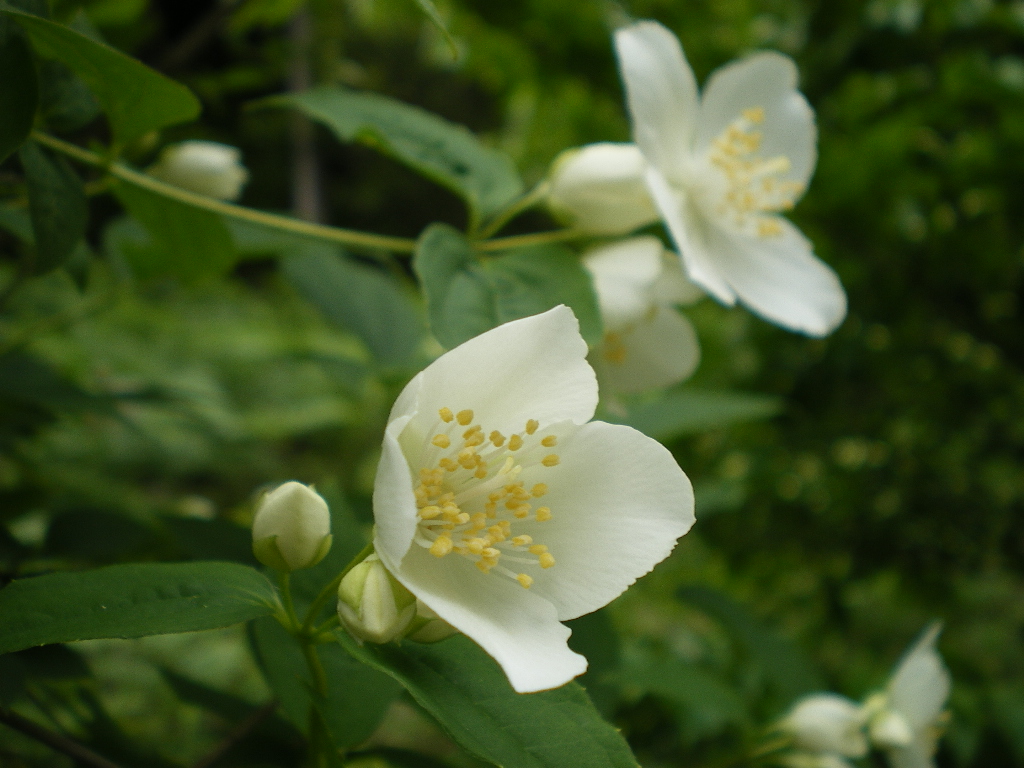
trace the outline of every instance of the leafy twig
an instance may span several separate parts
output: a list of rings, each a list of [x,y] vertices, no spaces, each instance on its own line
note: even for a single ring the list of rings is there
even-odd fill
[[[120,768],[122,767],[65,736],[55,733],[16,713],[5,709],[0,709],[0,722],[82,763],[95,768]]]

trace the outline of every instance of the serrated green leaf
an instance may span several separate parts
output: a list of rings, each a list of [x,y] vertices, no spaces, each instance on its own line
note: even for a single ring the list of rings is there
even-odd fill
[[[424,645],[409,642],[401,645],[357,645],[348,635],[338,632],[339,641],[351,655],[398,680],[412,696],[428,712],[466,749],[502,768],[636,768],[637,763],[625,739],[599,715],[581,686],[571,682],[555,690],[529,694],[516,694],[495,662],[480,647],[460,635],[436,644]]]
[[[400,687],[387,676],[353,659],[339,646],[328,644],[317,646],[316,650],[324,669],[329,691],[324,699],[314,696],[309,671],[299,646],[277,621],[267,618],[253,623],[253,641],[268,684],[291,722],[304,732],[308,730],[310,705],[315,705],[335,744],[340,749],[346,750],[364,741],[380,722],[391,702],[400,691]]]
[[[406,164],[461,196],[470,208],[472,217],[476,222],[502,209],[522,193],[523,185],[510,158],[503,153],[485,146],[467,129],[417,107],[378,94],[358,92],[338,87],[326,86],[302,93],[275,97],[263,103],[274,106],[291,106],[328,127],[342,142],[362,142]]]
[[[282,271],[303,296],[334,322],[352,332],[362,340],[376,360],[385,368],[411,368],[417,365],[420,346],[425,335],[424,325],[411,300],[394,279],[382,271],[347,258],[336,249],[326,245],[308,244],[294,250],[280,262]]]
[[[184,86],[166,77],[122,52],[54,22],[7,8],[3,10],[25,30],[39,55],[63,62],[89,86],[109,120],[116,145],[123,145],[140,137],[149,131],[192,120],[199,115],[200,105],[195,96]]]
[[[120,183],[115,189],[115,193],[128,212],[144,227],[149,236],[149,242],[136,240],[134,245],[122,250],[122,254],[138,277],[145,279],[170,275],[189,281],[225,274],[238,260],[231,236],[221,216],[170,199],[127,183]]]
[[[151,563],[116,565],[83,572],[64,572],[17,580],[0,591],[0,654],[44,644],[101,638],[125,638],[219,628],[270,614],[274,611],[277,598],[276,590],[264,576],[254,569],[233,563],[206,562],[202,563]]]
[[[569,250],[553,246],[541,246],[510,251],[500,256],[481,257],[474,253],[470,244],[463,235],[453,228],[443,224],[434,224],[427,228],[419,240],[413,262],[414,269],[423,286],[427,300],[431,331],[444,346],[451,348],[502,323],[543,312],[560,304],[570,305],[580,322],[581,332],[588,341],[597,341],[601,335],[600,317],[591,282],[575,256]]]
[[[3,118],[0,122],[0,163],[14,152],[25,140],[31,130],[38,101],[38,90],[34,62],[31,50],[22,32],[8,22],[0,25],[0,80],[0,114]]]
[[[82,239],[88,222],[88,206],[82,181],[64,158],[49,155],[32,141],[22,146],[18,154],[26,179],[29,197],[29,212],[32,223],[36,250],[35,271],[41,273],[59,267],[69,259]]]
[[[660,399],[631,407],[626,417],[609,419],[628,424],[654,438],[662,441],[729,425],[736,422],[769,418],[778,414],[782,409],[782,402],[777,398],[764,395],[722,391],[704,391],[693,389],[681,389],[667,393]]]

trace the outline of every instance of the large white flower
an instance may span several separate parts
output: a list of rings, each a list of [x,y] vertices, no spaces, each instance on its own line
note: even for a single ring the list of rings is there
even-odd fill
[[[416,376],[401,393],[390,414],[374,490],[375,550],[395,577],[440,617],[481,645],[502,667],[516,691],[531,692],[560,686],[586,670],[586,660],[566,646],[570,630],[560,623],[603,607],[666,556],[694,521],[692,487],[668,451],[657,442],[628,427],[590,421],[598,400],[596,377],[586,361],[587,348],[571,310],[561,305],[543,314],[504,324],[449,351]]]
[[[693,326],[673,306],[692,303],[704,295],[703,291],[687,279],[680,268],[678,257],[666,251],[659,239],[649,236],[640,236],[597,247],[583,254],[583,264],[591,275],[599,303],[605,334],[594,359],[602,382],[616,392],[631,393],[669,386],[688,378],[696,368],[700,358],[700,349]]]
[[[816,162],[816,132],[813,111],[797,89],[797,70],[789,57],[769,52],[759,53],[715,71],[700,97],[693,73],[675,36],[659,23],[644,21],[616,31],[615,43],[636,142],[646,161],[644,180],[658,210],[678,248],[689,277],[727,306],[739,301],[774,323],[818,337],[830,333],[846,314],[846,297],[835,273],[813,255],[811,243],[780,213],[790,209],[806,188]]]
[[[936,648],[936,642],[942,626],[937,623],[930,626],[899,662],[884,693],[870,698],[865,707],[874,713],[870,725],[870,735],[873,743],[884,750],[894,768],[935,768],[933,757],[942,728],[943,709],[950,690],[950,676]]]

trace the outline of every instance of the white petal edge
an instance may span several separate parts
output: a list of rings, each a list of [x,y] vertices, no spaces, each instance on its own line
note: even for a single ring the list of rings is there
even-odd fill
[[[705,246],[718,272],[744,305],[768,321],[788,329],[816,337],[823,337],[832,332],[845,318],[847,307],[846,295],[835,272],[813,254],[811,243],[786,218],[772,217],[781,230],[779,235],[761,238],[731,232],[713,225],[705,229],[708,236]]]
[[[784,156],[792,163],[789,171],[778,178],[794,181],[806,186],[815,168],[817,133],[813,109],[797,90],[797,68],[790,58],[775,52],[761,52],[724,66],[712,73],[705,86],[701,99],[700,114],[694,146],[696,152],[704,153],[721,133],[747,109],[757,107],[764,109],[764,121],[754,128],[762,135],[758,155],[765,158]]]
[[[614,41],[632,122],[634,139],[648,160],[670,177],[684,171],[691,154],[698,109],[697,84],[692,70],[686,60],[678,39],[664,25],[651,21],[643,21],[615,31]]]
[[[672,307],[660,306],[652,310],[651,314],[620,334],[622,360],[602,358],[600,365],[600,381],[612,391],[625,394],[642,392],[674,385],[690,377],[699,365],[701,348],[691,322]]]
[[[423,548],[414,545],[394,575],[399,581],[443,619],[475,641],[501,666],[513,688],[521,694],[559,687],[587,670],[586,658],[568,649],[567,640],[572,632],[559,622],[554,606],[533,589],[526,590],[516,582],[494,573],[484,575],[466,558],[454,554],[439,560]]]
[[[936,648],[936,644],[942,624],[934,623],[928,627],[899,663],[888,686],[890,705],[906,719],[915,732],[919,733],[934,725],[947,699],[950,688],[950,676]]]
[[[598,397],[596,377],[586,360],[587,345],[580,335],[578,321],[569,307],[561,305],[543,313],[503,324],[461,344],[438,358],[418,376],[417,418],[409,425],[412,430],[427,430],[436,422],[438,410],[445,406],[455,411],[470,409],[474,411],[474,423],[481,423],[487,433],[495,429],[507,434],[521,431],[527,419],[535,419],[544,424],[565,420],[583,424],[593,416]],[[403,392],[392,411],[391,418],[397,417],[398,403],[409,404],[408,389],[414,385],[412,381]],[[423,435],[413,435],[414,441]]]
[[[658,220],[659,216],[644,182],[644,174],[647,163],[638,146],[631,143],[597,143],[563,152],[555,161],[550,172],[547,201],[556,217],[585,232],[602,235],[623,235]]]
[[[614,242],[588,250],[582,257],[582,264],[592,277],[605,330],[614,330],[638,320],[651,308],[653,288],[662,271],[662,253],[664,249],[660,240],[651,236],[642,236]]]
[[[711,249],[708,244],[710,225],[703,219],[703,215],[686,197],[685,192],[673,188],[665,177],[655,168],[649,168],[645,176],[648,187],[671,237],[680,255],[686,276],[723,304],[730,306],[736,302],[736,294],[718,273]]]
[[[552,510],[552,520],[522,529],[549,547],[557,563],[534,582],[530,591],[549,600],[555,607],[560,621],[575,618],[603,607],[669,555],[678,540],[694,523],[693,487],[668,450],[658,442],[629,427],[592,421],[558,444],[557,452],[561,460],[558,467],[530,477],[525,471],[522,478],[527,484],[542,480],[550,486],[543,503]]]
[[[413,490],[413,475],[399,442],[402,432],[413,417],[413,413],[408,413],[391,420],[385,432],[381,458],[378,464],[373,495],[374,525],[374,549],[386,568],[393,574],[397,574],[400,564],[413,542],[418,523],[416,502]]]

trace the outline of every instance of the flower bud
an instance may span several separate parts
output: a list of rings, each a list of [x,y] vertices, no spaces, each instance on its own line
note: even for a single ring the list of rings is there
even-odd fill
[[[236,148],[213,141],[187,141],[164,148],[157,163],[148,170],[151,175],[165,182],[199,194],[222,200],[234,201],[238,199],[249,175],[245,167],[240,164],[240,151]]]
[[[553,163],[549,178],[548,204],[554,215],[577,229],[599,235],[621,235],[658,220],[659,215],[643,181],[647,162],[635,144],[599,143],[564,151]]]
[[[311,567],[320,561],[330,549],[332,538],[330,534],[330,515],[327,502],[310,487],[294,481],[289,481],[264,495],[258,503],[252,524],[254,554],[260,562],[279,571],[292,571]]]
[[[417,598],[416,603],[416,615],[409,627],[406,636],[411,640],[422,643],[434,643],[458,633],[457,629],[441,618],[423,602]]]
[[[402,636],[416,615],[416,598],[388,572],[375,554],[371,554],[347,573],[339,585],[337,610],[341,623],[356,639],[379,644],[389,642]]]
[[[863,731],[865,717],[862,709],[856,703],[836,694],[815,694],[803,698],[793,707],[780,724],[782,729],[792,736],[797,747],[814,752],[831,753],[851,757],[860,757],[868,753],[868,744]]]
[[[908,746],[914,742],[914,735],[913,730],[905,718],[899,713],[888,708],[876,715],[870,723],[870,734],[872,742],[877,746],[884,749],[898,748]]]

